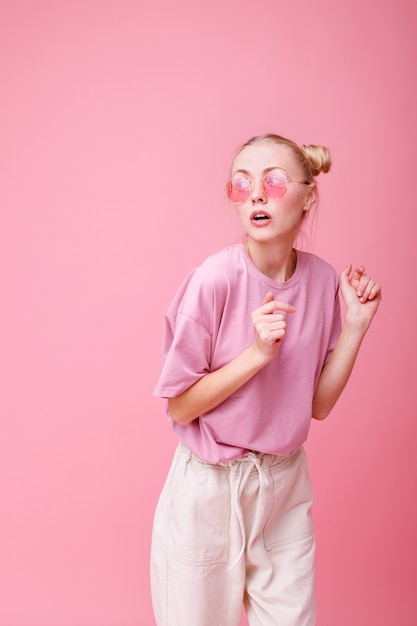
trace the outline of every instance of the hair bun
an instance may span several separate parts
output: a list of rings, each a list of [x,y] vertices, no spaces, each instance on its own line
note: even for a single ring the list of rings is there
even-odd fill
[[[309,162],[311,166],[313,176],[316,176],[322,172],[326,173],[330,170],[331,166],[331,156],[330,152],[326,147],[319,145],[302,145],[301,149],[305,155]]]

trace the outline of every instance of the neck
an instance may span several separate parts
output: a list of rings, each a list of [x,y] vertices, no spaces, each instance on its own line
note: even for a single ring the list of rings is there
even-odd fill
[[[257,266],[260,271],[277,282],[286,282],[294,273],[296,266],[296,253],[292,246],[280,246],[275,243],[257,242],[251,239],[246,239],[243,244],[247,252],[253,263]]]

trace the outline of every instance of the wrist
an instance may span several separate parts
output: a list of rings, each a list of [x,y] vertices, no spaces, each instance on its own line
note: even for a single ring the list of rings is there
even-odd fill
[[[371,322],[368,318],[355,314],[351,312],[347,311],[347,312],[344,324],[345,328],[353,332],[358,332],[362,334],[365,334],[369,327]]]
[[[271,350],[262,349],[255,343],[248,348],[248,352],[251,364],[256,371],[258,371],[261,369],[271,361],[277,353],[277,346],[271,346]]]

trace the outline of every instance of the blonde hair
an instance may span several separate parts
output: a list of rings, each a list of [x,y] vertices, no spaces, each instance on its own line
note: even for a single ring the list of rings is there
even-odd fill
[[[314,177],[321,173],[327,173],[331,167],[331,156],[330,151],[326,147],[319,145],[305,145],[299,146],[294,142],[281,136],[274,134],[266,134],[253,137],[243,144],[236,154],[238,154],[245,148],[251,145],[262,142],[270,142],[279,145],[285,145],[290,148],[293,154],[299,163],[304,173],[305,182],[313,182]]]

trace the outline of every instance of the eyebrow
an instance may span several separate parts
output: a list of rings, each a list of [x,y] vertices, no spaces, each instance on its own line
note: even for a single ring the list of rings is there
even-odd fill
[[[277,170],[277,169],[283,172],[288,175],[288,173],[285,169],[278,166],[272,166],[274,167],[269,167],[263,170],[262,173],[265,174],[269,173],[270,171]],[[246,175],[251,176],[251,174],[248,170],[244,169],[239,169],[235,171],[234,175],[238,174],[236,173],[241,173]]]

